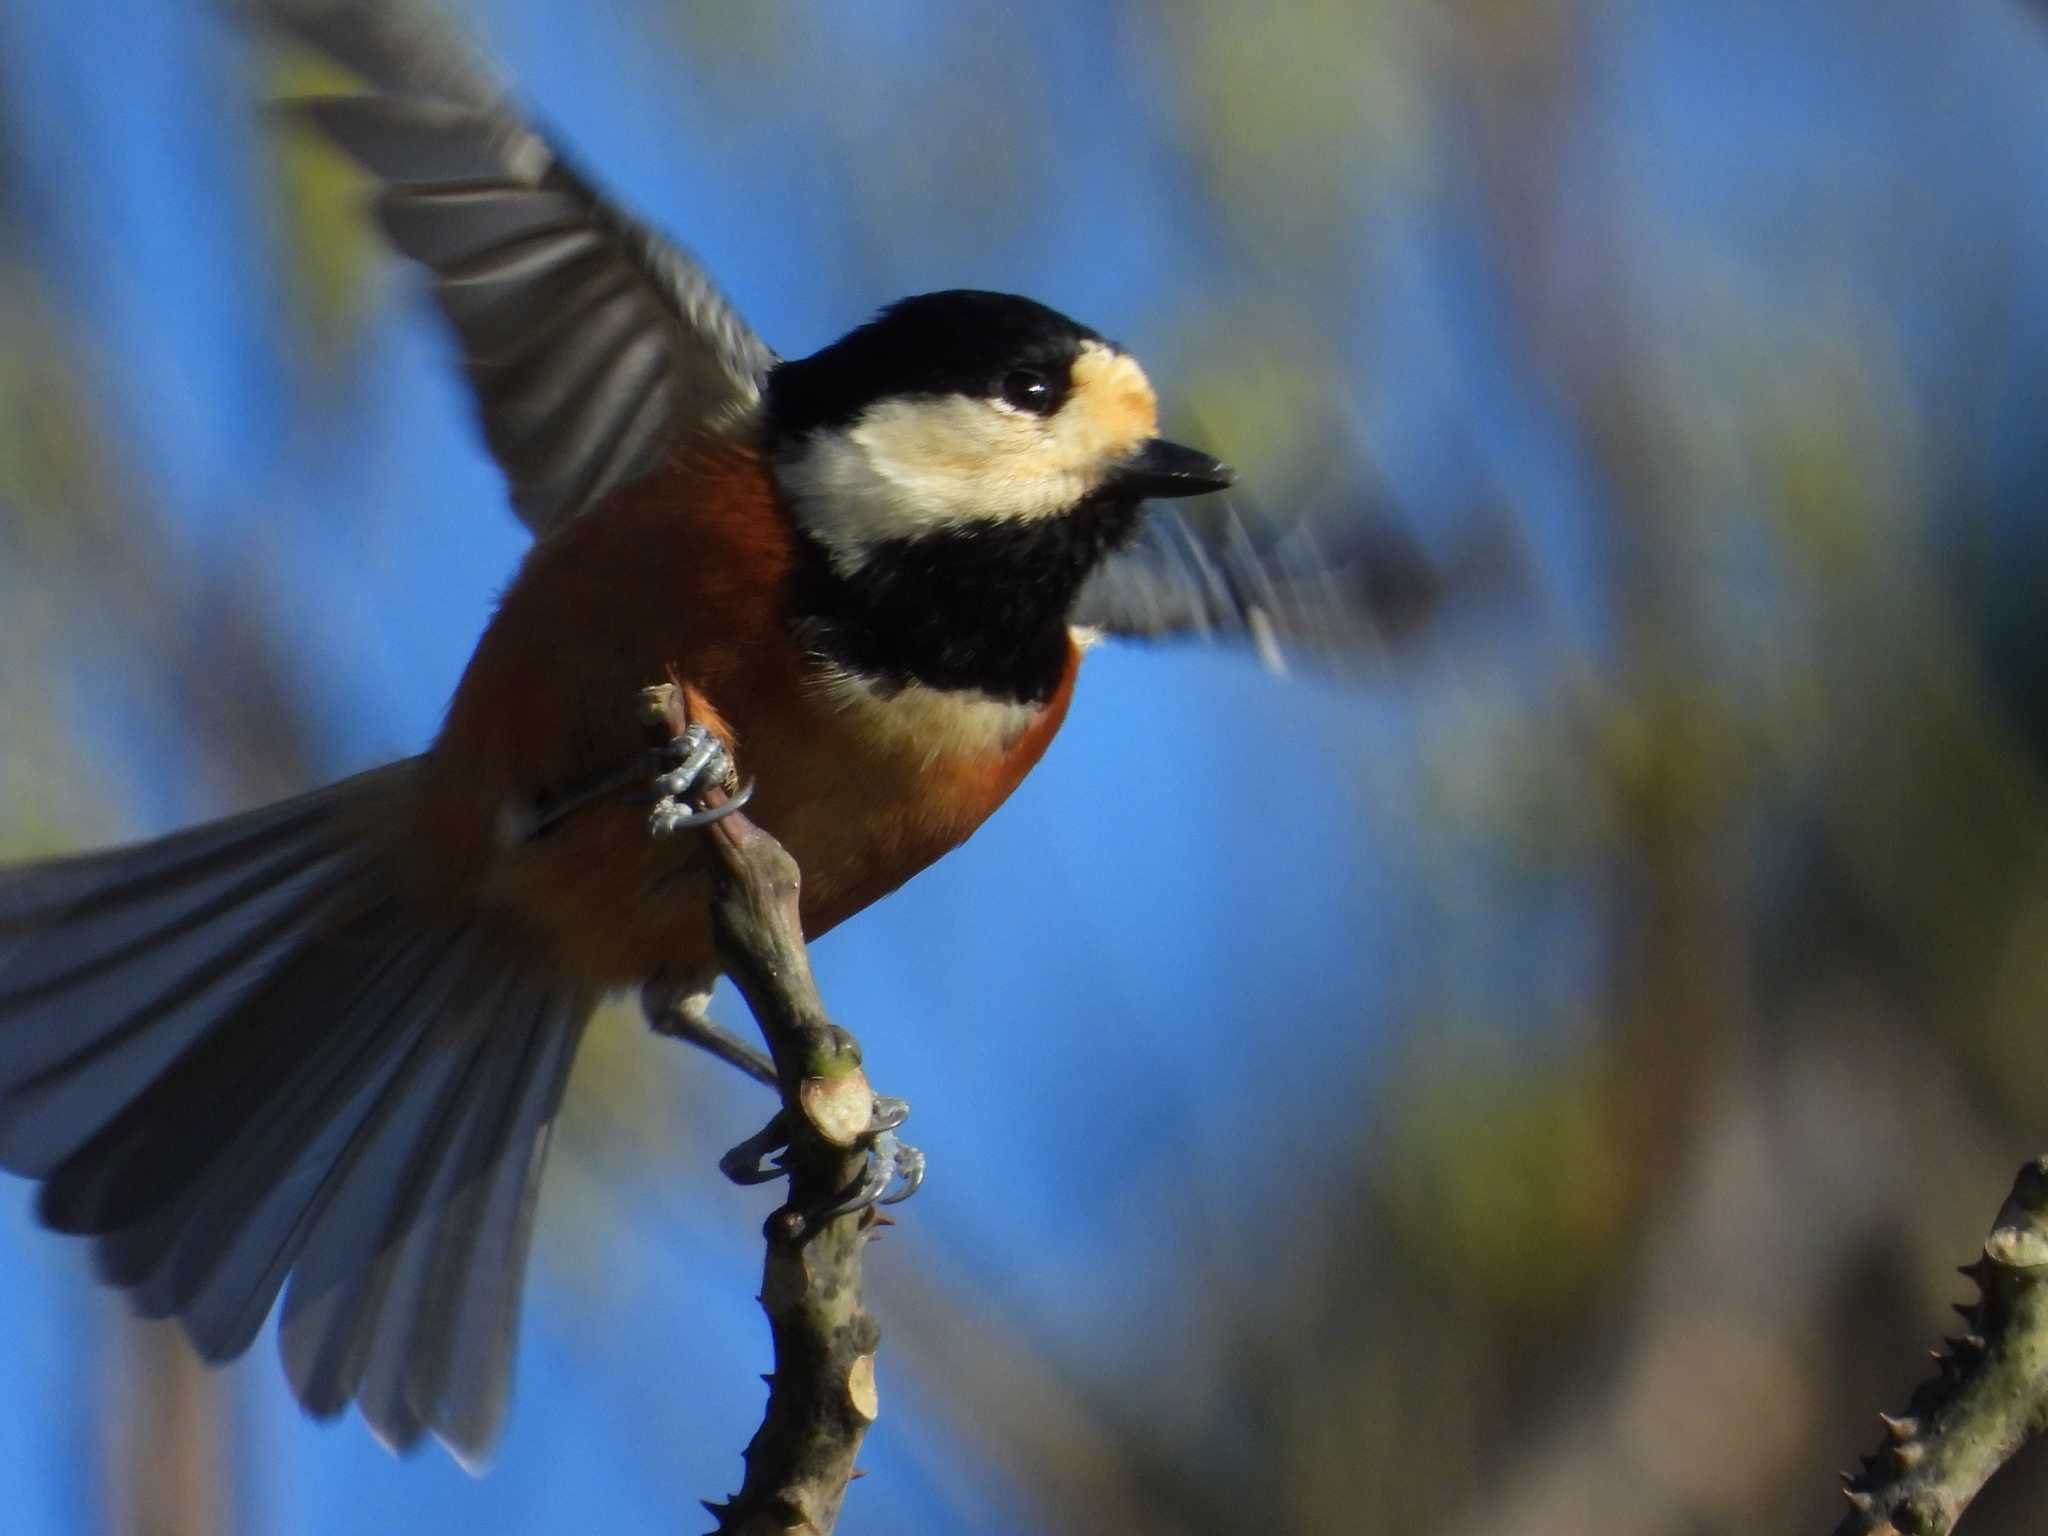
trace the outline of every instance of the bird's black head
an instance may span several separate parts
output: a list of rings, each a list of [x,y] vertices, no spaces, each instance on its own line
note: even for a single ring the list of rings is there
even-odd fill
[[[800,596],[813,630],[831,640],[826,649],[865,675],[1028,698],[1051,686],[1046,669],[1064,655],[1066,618],[1080,585],[1098,562],[1132,536],[1142,499],[1200,493],[1230,484],[1232,473],[1211,457],[1156,438],[1157,399],[1141,367],[1120,348],[1043,304],[1013,296],[960,289],[905,299],[816,355],[777,366],[767,382],[764,426],[778,482],[815,557]]]
[[[777,366],[768,382],[768,421],[781,446],[822,430],[845,429],[880,402],[901,399],[1003,399],[1012,373],[1034,375],[1063,390],[1084,344],[1106,345],[1096,333],[1048,307],[1023,297],[973,290],[954,290],[906,298],[813,356]],[[1030,396],[1025,403],[1042,414],[1061,403],[1052,397]]]

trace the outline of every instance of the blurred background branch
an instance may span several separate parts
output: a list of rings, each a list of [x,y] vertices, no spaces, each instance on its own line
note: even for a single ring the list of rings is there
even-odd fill
[[[1917,1386],[1902,1416],[1880,1415],[1885,1435],[1878,1451],[1863,1458],[1861,1474],[1842,1474],[1850,1511],[1837,1527],[1838,1536],[1896,1536],[1899,1532],[1947,1536],[1991,1476],[2048,1424],[2048,1241],[2048,1158],[2024,1164],[1977,1259],[1960,1270],[1979,1289],[1979,1300],[1955,1307],[1967,1326],[1964,1335],[1948,1337],[1934,1358],[1939,1374]]]

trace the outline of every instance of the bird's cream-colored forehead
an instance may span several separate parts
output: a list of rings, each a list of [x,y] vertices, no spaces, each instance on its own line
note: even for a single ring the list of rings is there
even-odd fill
[[[1082,347],[1071,369],[1071,394],[1054,421],[1067,427],[1079,447],[1092,447],[1098,454],[1111,458],[1124,457],[1157,432],[1157,396],[1143,370],[1133,357],[1091,340]]]

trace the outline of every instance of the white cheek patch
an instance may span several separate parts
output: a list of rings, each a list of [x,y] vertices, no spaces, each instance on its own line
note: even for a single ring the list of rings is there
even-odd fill
[[[987,520],[1031,520],[1055,515],[1079,503],[1095,485],[1091,476],[1052,464],[1044,450],[1049,423],[961,396],[900,398],[873,407],[847,429],[814,433],[801,454],[780,464],[781,480],[805,526],[846,569],[860,565],[874,546]]]
[[[879,403],[844,429],[818,432],[777,467],[799,518],[844,572],[858,568],[877,545],[985,521],[1032,521],[1070,512],[1098,487],[1110,470],[1154,434],[1157,400],[1138,363],[1098,342],[1085,343],[1072,368],[1069,395],[1053,417],[1041,417],[994,401],[955,395],[896,398]]]

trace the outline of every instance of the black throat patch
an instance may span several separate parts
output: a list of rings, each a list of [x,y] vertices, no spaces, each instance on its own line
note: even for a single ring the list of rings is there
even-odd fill
[[[887,691],[917,683],[938,689],[973,690],[1001,699],[1043,704],[1056,692],[1068,662],[1068,618],[1081,585],[1101,559],[1128,541],[1137,527],[1139,505],[1122,499],[1087,501],[1070,513],[1024,522],[984,522],[874,545],[860,569],[843,574],[814,539],[800,532],[794,597],[799,633],[811,649]]]

